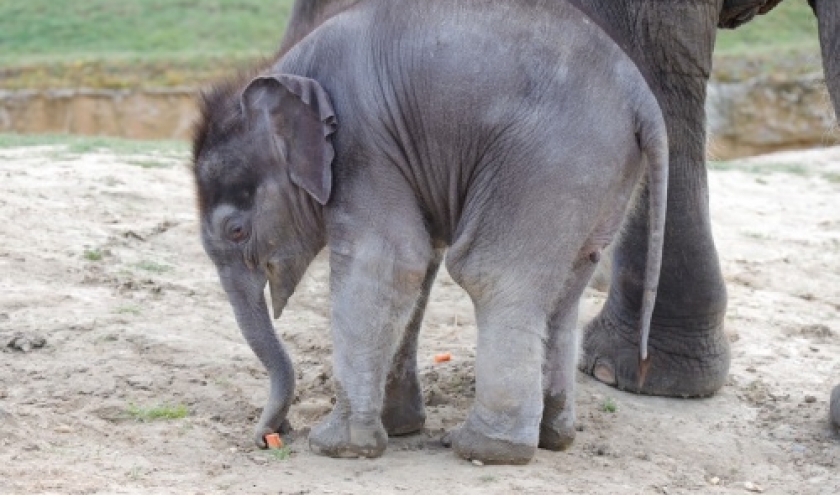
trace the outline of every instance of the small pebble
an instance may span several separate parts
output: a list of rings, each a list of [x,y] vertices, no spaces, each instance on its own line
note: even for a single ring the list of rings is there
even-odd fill
[[[713,485],[718,485],[720,481],[720,478],[716,476],[713,477],[709,479],[709,483]]]
[[[471,461],[473,465],[480,467],[484,465],[485,464],[481,461],[476,459],[474,459]]]
[[[744,487],[747,491],[760,493],[764,491],[763,487],[752,482],[748,481],[744,483]]]
[[[57,433],[72,433],[73,429],[69,426],[65,424],[60,424],[53,429]]]
[[[816,402],[817,398],[814,396],[810,395],[806,395],[804,399],[804,402],[807,403],[812,403]]]

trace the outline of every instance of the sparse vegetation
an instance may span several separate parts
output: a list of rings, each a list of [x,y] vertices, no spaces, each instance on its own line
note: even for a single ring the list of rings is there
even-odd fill
[[[103,252],[99,249],[86,249],[83,254],[84,258],[89,261],[101,261],[103,257]]]
[[[806,165],[789,163],[769,163],[759,164],[739,163],[727,161],[709,161],[708,166],[710,170],[723,171],[740,171],[745,173],[761,175],[775,173],[781,173],[800,176],[812,175]]]
[[[606,397],[602,402],[600,406],[601,411],[605,412],[614,413],[616,412],[618,408],[617,404],[614,399],[610,397]]]
[[[60,146],[63,153],[77,155],[98,151],[106,151],[122,155],[161,155],[167,158],[181,158],[186,156],[188,149],[188,144],[183,141],[175,140],[136,140],[112,137],[72,135],[66,134],[34,134],[0,133],[0,148],[5,148],[35,146]]]
[[[171,270],[172,267],[152,261],[147,260],[143,260],[136,264],[136,267],[143,270],[155,273],[163,273]]]
[[[125,305],[117,308],[116,312],[119,314],[127,314],[138,315],[141,313],[141,309],[139,307],[130,305]]]
[[[187,407],[182,404],[171,405],[165,404],[159,406],[145,407],[141,407],[130,403],[125,411],[134,419],[141,422],[147,422],[162,419],[180,419],[186,417],[188,413]]]
[[[279,448],[272,448],[267,451],[269,455],[273,458],[277,460],[284,461],[290,458],[291,454],[291,450],[290,446],[284,446]]]
[[[829,172],[822,174],[823,177],[826,181],[837,184],[840,183],[840,173],[834,172]]]
[[[152,158],[137,158],[126,160],[126,164],[138,166],[145,169],[162,168],[168,168],[172,166],[172,163],[168,161],[164,161]]]

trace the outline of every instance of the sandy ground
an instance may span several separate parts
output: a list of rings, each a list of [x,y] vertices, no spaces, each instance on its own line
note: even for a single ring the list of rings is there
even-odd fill
[[[198,239],[191,186],[184,156],[122,154],[105,151],[76,154],[60,147],[0,148],[0,417],[0,493],[670,493],[840,493],[840,438],[827,422],[829,388],[840,380],[840,149],[785,154],[721,164],[711,174],[713,219],[730,297],[727,325],[734,357],[729,382],[715,397],[702,400],[679,400],[634,396],[579,377],[580,430],[575,445],[566,453],[541,452],[527,467],[476,467],[438,444],[439,432],[462,421],[473,396],[474,323],[469,299],[443,274],[436,284],[422,335],[420,360],[429,416],[425,433],[392,441],[384,457],[374,460],[335,460],[311,455],[303,438],[292,439],[288,458],[253,448],[250,433],[266,394],[267,376],[239,334],[230,309]],[[291,350],[298,373],[298,398],[290,416],[295,428],[307,428],[329,410],[331,396],[325,262],[319,258],[276,327]],[[604,296],[590,288],[581,318],[591,318]],[[450,350],[453,361],[434,365],[433,353]],[[178,417],[171,419],[149,417],[159,406]]]

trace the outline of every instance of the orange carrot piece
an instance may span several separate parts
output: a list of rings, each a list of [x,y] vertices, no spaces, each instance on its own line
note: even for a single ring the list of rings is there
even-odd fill
[[[442,352],[444,353],[439,353],[434,355],[434,362],[438,363],[448,361],[452,360],[451,359],[451,353],[449,352]]]
[[[276,433],[266,434],[264,438],[269,448],[274,449],[278,449],[282,448],[283,444],[282,440],[279,434]]]

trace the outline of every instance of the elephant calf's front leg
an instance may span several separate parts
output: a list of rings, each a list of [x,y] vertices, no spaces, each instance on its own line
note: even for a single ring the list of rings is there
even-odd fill
[[[316,453],[336,457],[378,457],[384,452],[387,442],[387,434],[382,421],[386,378],[402,333],[411,318],[420,295],[432,255],[427,241],[404,246],[387,246],[381,239],[370,237],[341,253],[333,249],[331,259],[332,326],[334,348],[334,371],[336,386],[336,404],[329,416],[311,431],[310,446]]]

